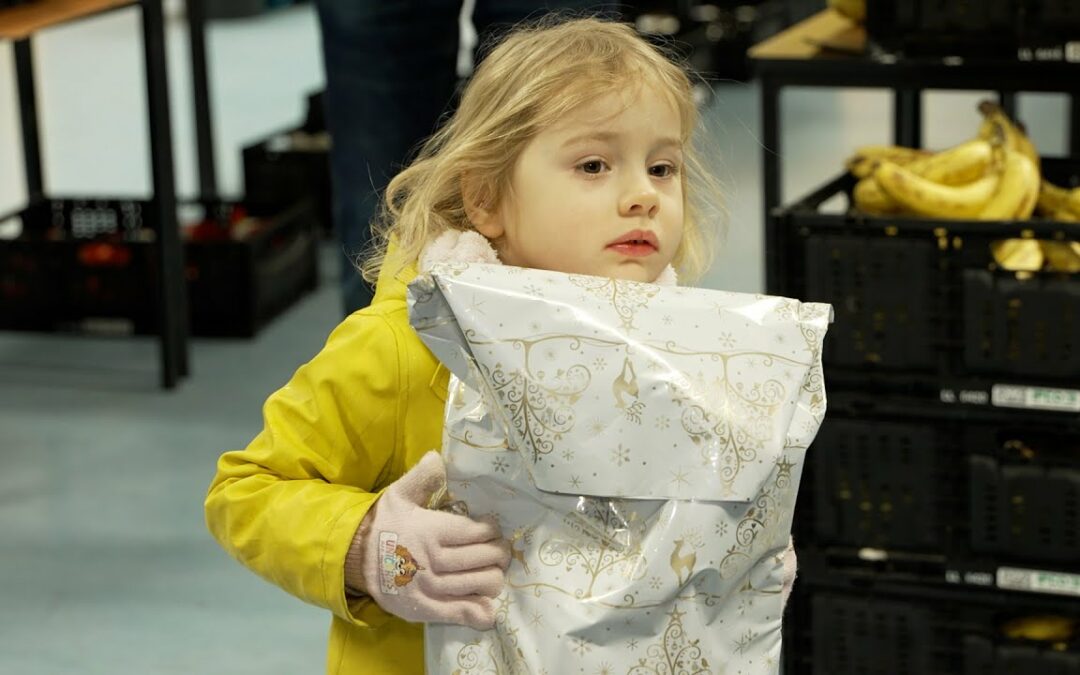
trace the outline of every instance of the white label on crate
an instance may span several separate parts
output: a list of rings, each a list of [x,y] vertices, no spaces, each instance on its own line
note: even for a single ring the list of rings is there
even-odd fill
[[[1080,41],[1066,42],[1065,49],[1066,61],[1073,63],[1080,63]]]
[[[1080,596],[1080,574],[1076,574],[1002,567],[997,570],[997,586],[1002,589],[1035,592],[1062,595]]]
[[[994,385],[992,389],[992,404],[997,407],[1029,408],[1036,409],[1075,412],[1080,412],[1080,390],[1062,389],[1039,387],[1025,387],[1010,385]]]

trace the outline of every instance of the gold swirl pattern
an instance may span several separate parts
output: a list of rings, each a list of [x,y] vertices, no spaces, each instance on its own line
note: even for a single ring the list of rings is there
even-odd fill
[[[646,657],[641,659],[627,671],[627,675],[710,675],[714,673],[707,660],[702,654],[700,638],[690,639],[686,634],[682,624],[684,613],[680,611],[677,604],[669,615],[670,620],[659,642],[650,645],[646,651]]]
[[[568,279],[570,283],[591,293],[600,299],[611,303],[617,314],[624,329],[629,331],[634,329],[634,317],[638,311],[647,307],[651,299],[656,296],[660,288],[654,284],[650,284],[614,279],[595,277],[570,275]]]

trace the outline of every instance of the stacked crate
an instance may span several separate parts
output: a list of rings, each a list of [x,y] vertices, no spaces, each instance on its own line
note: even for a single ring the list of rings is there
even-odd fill
[[[822,205],[850,192],[855,180],[845,173],[794,205],[774,212],[786,249],[781,294],[831,304],[836,311],[824,355],[830,410],[808,457],[795,518],[801,571],[786,639],[786,672],[835,675],[1008,673],[1012,675],[1080,673],[1080,272],[1013,272],[1001,268],[992,257],[990,243],[1004,238],[1080,242],[1080,224],[1037,220],[1018,222],[967,222],[823,212]],[[1042,168],[1047,179],[1065,186],[1080,186],[1080,162],[1047,160]]]

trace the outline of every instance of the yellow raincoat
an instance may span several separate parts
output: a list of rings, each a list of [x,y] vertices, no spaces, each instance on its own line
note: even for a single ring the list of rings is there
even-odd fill
[[[422,624],[410,624],[381,610],[371,599],[345,595],[344,559],[358,525],[382,490],[410,469],[428,450],[440,448],[449,373],[424,345],[408,323],[405,286],[417,274],[414,266],[393,274],[394,265],[387,264],[380,275],[373,305],[350,316],[333,331],[322,351],[296,372],[290,381],[267,400],[264,407],[264,428],[246,449],[222,454],[205,505],[207,524],[218,542],[235,558],[264,578],[306,601],[333,612],[326,671],[333,675],[416,675],[423,672]]]

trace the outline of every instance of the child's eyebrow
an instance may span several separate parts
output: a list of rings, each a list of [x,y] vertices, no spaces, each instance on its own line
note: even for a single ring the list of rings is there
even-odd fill
[[[622,135],[616,132],[604,131],[591,131],[573,136],[562,143],[562,147],[569,147],[583,142],[592,141],[601,141],[606,142],[618,139]],[[662,137],[655,144],[656,148],[667,147],[672,147],[676,149],[681,149],[683,145],[680,139],[673,137]]]

